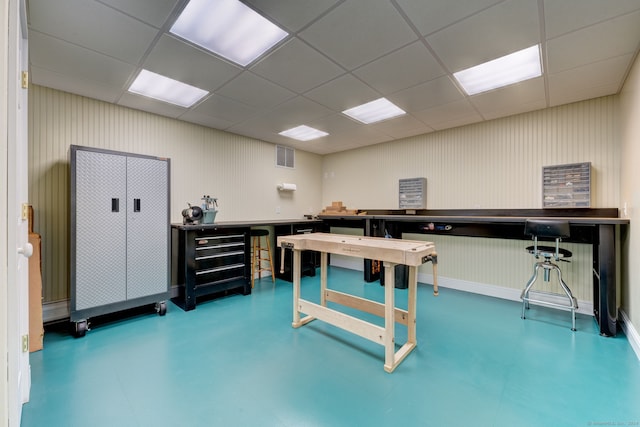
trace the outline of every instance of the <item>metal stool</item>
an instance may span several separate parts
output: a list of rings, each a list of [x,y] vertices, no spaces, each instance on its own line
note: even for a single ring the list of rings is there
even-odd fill
[[[530,303],[571,311],[572,317],[572,331],[576,331],[575,324],[575,310],[579,307],[576,298],[572,295],[571,291],[562,278],[561,270],[557,264],[551,262],[551,257],[556,261],[565,261],[573,255],[570,251],[559,247],[559,243],[562,239],[570,237],[570,231],[569,222],[565,220],[531,220],[527,219],[525,223],[525,235],[531,236],[534,241],[534,245],[526,248],[529,253],[533,254],[536,259],[543,257],[544,261],[537,262],[534,266],[534,272],[520,296],[523,302],[522,309],[522,319],[525,319],[525,309],[528,309]],[[530,295],[531,289],[538,278],[538,274],[541,267],[543,271],[544,282],[549,282],[550,277],[550,273],[553,269],[557,274],[560,285],[569,303],[564,304],[533,298]],[[555,246],[538,246],[538,237],[555,239]],[[535,291],[536,294],[558,295],[552,293]]]
[[[271,252],[269,235],[269,231],[264,229],[253,229],[249,232],[252,239],[251,281],[251,287],[254,287],[255,274],[258,273],[258,277],[261,278],[261,273],[264,271],[270,271],[274,284],[275,282],[275,274]],[[267,252],[267,256],[264,256],[263,252]],[[265,242],[263,247],[263,237]],[[263,266],[267,263],[268,261],[268,266]]]

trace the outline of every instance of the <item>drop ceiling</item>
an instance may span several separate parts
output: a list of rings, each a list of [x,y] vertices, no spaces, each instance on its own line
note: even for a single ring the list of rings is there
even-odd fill
[[[279,44],[247,67],[241,67],[169,35],[169,29],[188,0],[28,0],[30,79],[35,84],[319,154],[331,153],[540,109],[618,93],[640,48],[640,0],[245,0],[246,4],[291,34]],[[539,43],[543,59],[543,76],[476,96],[466,96],[452,77],[452,73]],[[143,68],[209,91],[208,97],[188,109],[128,93],[127,88]],[[407,112],[405,116],[370,125],[361,124],[343,115],[341,111],[384,96]],[[280,135],[281,131],[303,124],[328,132],[329,136],[303,143]]]

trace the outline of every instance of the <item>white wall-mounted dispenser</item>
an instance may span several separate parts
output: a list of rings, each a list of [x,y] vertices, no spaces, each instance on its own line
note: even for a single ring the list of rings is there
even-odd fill
[[[290,183],[281,183],[277,185],[278,190],[281,191],[295,191],[297,188],[296,184]]]

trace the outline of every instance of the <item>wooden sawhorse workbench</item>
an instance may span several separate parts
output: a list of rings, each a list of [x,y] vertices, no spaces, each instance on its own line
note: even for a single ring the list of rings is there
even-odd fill
[[[321,233],[312,233],[277,237],[277,245],[285,249],[293,249],[293,327],[297,328],[317,318],[321,320],[382,345],[385,349],[385,371],[392,372],[416,346],[416,317],[417,271],[419,266],[429,261],[433,263],[434,295],[438,295],[437,278],[437,256],[434,244],[430,242]],[[384,304],[333,290],[327,288],[327,266],[329,253],[379,260],[383,262],[385,269],[385,299]],[[301,262],[301,253],[304,249],[321,252],[321,292],[320,305],[300,298]],[[394,300],[395,268],[397,264],[407,265],[409,269],[408,286],[408,310],[396,309]],[[385,318],[384,327],[379,326],[340,312],[327,307],[327,301],[346,306]],[[406,325],[408,333],[407,342],[396,352],[394,338],[395,322]],[[301,319],[301,312],[307,315]]]

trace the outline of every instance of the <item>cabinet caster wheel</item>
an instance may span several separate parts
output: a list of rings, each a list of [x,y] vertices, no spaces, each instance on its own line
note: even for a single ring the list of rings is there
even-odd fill
[[[167,302],[164,301],[156,303],[156,311],[160,316],[164,316],[166,313],[166,303]]]
[[[73,334],[75,338],[80,338],[85,336],[87,331],[88,331],[88,323],[85,319],[74,323]]]

